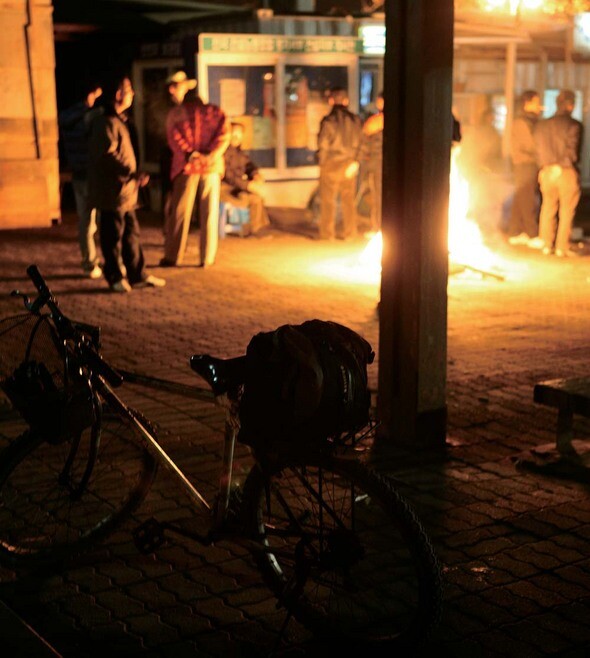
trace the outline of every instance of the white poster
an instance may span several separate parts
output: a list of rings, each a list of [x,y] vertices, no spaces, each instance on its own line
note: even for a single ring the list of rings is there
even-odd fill
[[[227,116],[232,117],[240,116],[246,114],[246,88],[244,79],[222,79],[220,82],[220,106]]]

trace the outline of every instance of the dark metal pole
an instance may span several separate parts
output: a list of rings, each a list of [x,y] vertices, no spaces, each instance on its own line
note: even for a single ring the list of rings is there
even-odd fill
[[[385,60],[385,120],[383,158],[383,262],[380,311],[379,386],[378,405],[382,437],[393,442],[410,444],[418,449],[444,447],[446,434],[446,357],[448,252],[447,240],[451,122],[454,0],[388,0],[385,4],[387,37]]]

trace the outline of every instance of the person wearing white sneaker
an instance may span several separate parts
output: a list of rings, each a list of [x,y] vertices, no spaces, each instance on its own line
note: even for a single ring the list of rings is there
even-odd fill
[[[546,250],[555,247],[555,254],[562,256],[569,255],[570,235],[575,214],[581,195],[579,163],[583,129],[582,124],[571,116],[575,106],[576,97],[574,92],[566,89],[560,91],[556,101],[557,110],[554,116],[538,123],[534,135],[538,162],[541,167],[539,178],[542,196],[542,202],[539,225],[539,236],[544,242]]]
[[[545,241],[540,237],[539,236],[535,236],[535,237],[529,239],[527,245],[529,248],[534,249],[543,249],[545,245]]]
[[[556,249],[555,252],[555,256],[559,258],[575,258],[579,256],[579,253],[576,252],[570,249],[566,250]]]
[[[149,275],[144,279],[132,285],[133,288],[158,287],[157,288],[166,286],[166,280],[162,278],[153,275]]]
[[[520,110],[513,122],[511,137],[511,156],[515,189],[508,229],[509,236],[508,241],[511,245],[531,246],[528,242],[537,235],[538,199],[538,186],[537,181],[538,171],[533,134],[535,127],[542,109],[539,94],[533,90],[526,90],[520,97]]]
[[[92,125],[89,142],[89,195],[92,205],[100,212],[100,239],[104,260],[103,273],[112,291],[119,293],[129,293],[132,286],[143,287],[163,287],[165,281],[147,273],[139,236],[139,225],[135,212],[139,188],[149,183],[149,175],[138,171],[136,158],[127,124],[126,112],[133,102],[134,92],[130,79],[126,76],[113,79],[105,90],[105,98],[111,103],[102,116],[96,118]]]
[[[100,278],[103,274],[101,266],[97,264],[92,267],[92,269],[86,270],[85,269],[86,274],[89,278],[94,280]]]
[[[127,293],[131,292],[132,288],[126,279],[122,279],[115,282],[110,285],[111,292],[122,293]]]
[[[531,238],[527,233],[523,232],[517,235],[511,236],[508,239],[509,244],[514,245],[528,245]]]

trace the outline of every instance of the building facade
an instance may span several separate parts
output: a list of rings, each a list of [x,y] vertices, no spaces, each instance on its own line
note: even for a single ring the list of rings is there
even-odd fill
[[[57,113],[55,91],[55,64],[51,0],[4,0],[0,5],[0,23],[3,29],[0,45],[0,145],[0,229],[49,226],[60,218]]]

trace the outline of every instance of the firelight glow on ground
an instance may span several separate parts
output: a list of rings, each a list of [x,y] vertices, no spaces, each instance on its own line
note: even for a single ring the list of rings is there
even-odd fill
[[[457,163],[461,147],[454,147],[451,156],[450,181],[448,243],[450,270],[456,277],[481,280],[487,274],[494,278],[521,278],[528,270],[527,265],[512,259],[507,259],[487,247],[477,222],[469,217],[470,199],[469,183],[462,173]],[[360,254],[348,254],[344,257],[327,259],[312,265],[311,271],[319,276],[354,283],[379,285],[381,276],[382,238],[380,231],[372,237]]]

